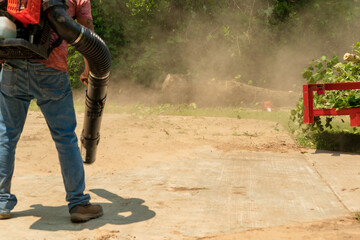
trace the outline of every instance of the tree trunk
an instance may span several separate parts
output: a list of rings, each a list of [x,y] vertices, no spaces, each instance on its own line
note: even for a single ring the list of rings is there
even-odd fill
[[[350,62],[359,63],[360,61],[360,56],[354,55],[356,54],[346,53],[343,58],[344,60]]]

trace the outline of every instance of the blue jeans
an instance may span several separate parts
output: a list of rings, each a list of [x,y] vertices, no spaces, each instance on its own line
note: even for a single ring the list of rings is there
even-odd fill
[[[27,114],[29,105],[31,100],[35,99],[45,118],[56,146],[60,163],[69,209],[79,204],[85,204],[89,202],[91,196],[83,193],[85,187],[83,162],[78,145],[77,137],[75,133],[76,123],[76,119],[73,102],[72,92],[70,86],[68,75],[66,73],[47,67],[41,63],[29,60],[8,60],[3,66],[0,77],[0,213],[8,211],[13,209],[17,202],[16,196],[10,192],[12,178],[14,169],[15,149],[23,128]]]

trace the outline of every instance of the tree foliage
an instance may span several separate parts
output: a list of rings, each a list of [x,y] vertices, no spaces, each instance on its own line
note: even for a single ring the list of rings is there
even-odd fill
[[[307,84],[314,83],[329,83],[352,82],[360,82],[360,63],[344,62],[340,62],[337,56],[335,56],[328,60],[324,55],[320,58],[312,61],[312,62],[303,72],[303,77],[306,81]],[[333,127],[332,122],[334,117],[328,116],[324,118],[318,117],[314,117],[314,124],[304,124],[304,111],[303,98],[300,98],[295,109],[291,110],[290,125],[296,136],[313,140],[321,134],[327,129],[332,129]],[[334,108],[338,109],[349,108],[360,108],[360,90],[351,89],[353,90],[326,91],[325,95],[319,94],[314,94],[313,99],[314,109],[329,109]],[[358,41],[354,47],[353,52],[360,54],[360,44]],[[355,127],[352,132],[357,133],[358,131]]]
[[[353,28],[355,20],[360,17],[359,0],[195,0],[91,0],[95,30],[105,41],[111,51],[113,62],[113,68],[117,73],[117,79],[111,80],[126,79],[148,86],[163,80],[167,73],[176,73],[198,78],[211,78],[224,79],[235,78],[239,81],[247,82],[251,81],[256,85],[264,85],[279,80],[274,77],[274,69],[279,67],[275,65],[277,53],[286,46],[295,46],[319,53],[332,55],[357,41],[360,36]],[[70,57],[70,69],[79,67],[72,61],[79,61],[74,57]],[[282,87],[289,88],[293,83],[283,82]],[[71,74],[78,71],[70,70]],[[346,35],[346,40],[340,38]]]

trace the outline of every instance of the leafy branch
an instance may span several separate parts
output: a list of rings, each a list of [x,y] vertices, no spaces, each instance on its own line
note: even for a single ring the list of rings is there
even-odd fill
[[[330,59],[328,59],[324,56],[319,59],[313,60],[309,67],[304,70],[302,74],[303,78],[306,80],[307,84],[314,83],[328,83],[351,82],[360,82],[360,63],[348,62],[340,62],[337,55]],[[320,108],[327,109],[334,108],[338,109],[349,108],[355,108],[360,107],[360,90],[343,90],[341,91],[326,91],[324,95],[314,94],[314,108]],[[303,98],[301,98],[298,103],[295,109],[291,110],[290,121],[291,128],[296,136],[302,136],[305,138],[311,138],[314,134],[325,131],[325,128],[332,129],[332,124],[333,117],[325,117],[325,123],[322,122],[320,117],[314,117],[314,124],[304,124],[304,113]],[[358,41],[354,47],[353,51],[358,54],[360,51],[360,44]]]

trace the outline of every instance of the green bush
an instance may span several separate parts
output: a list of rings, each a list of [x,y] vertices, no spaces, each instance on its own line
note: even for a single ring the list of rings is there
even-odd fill
[[[277,66],[273,66],[274,57],[285,46],[301,46],[307,40],[316,47],[317,51],[325,54],[338,55],[335,51],[344,49],[343,45],[348,45],[360,38],[360,33],[356,32],[356,21],[360,16],[360,8],[357,0],[298,0],[294,1],[282,0],[200,0],[196,1],[186,0],[92,0],[92,9],[95,31],[106,43],[110,50],[113,63],[113,70],[117,71],[117,78],[113,80],[126,79],[148,86],[157,81],[161,81],[169,73],[188,75],[195,77],[226,79],[242,76],[239,80],[246,83],[250,81],[259,86],[269,85],[275,81],[272,74]],[[283,82],[282,87],[289,90],[295,82]],[[76,74],[77,66],[70,65],[70,72]]]
[[[349,82],[360,82],[360,63],[344,62],[340,62],[337,55],[330,59],[328,59],[324,56],[319,59],[313,60],[309,67],[304,70],[302,75],[307,84],[314,83],[326,83]],[[304,111],[303,98],[300,98],[298,103],[295,109],[291,110],[290,120],[289,125],[296,137],[305,145],[315,145],[322,146],[324,145],[322,136],[329,136],[332,135],[324,131],[333,129],[333,124],[332,124],[334,117],[329,116],[323,117],[314,117],[314,124],[304,124]],[[334,108],[338,109],[349,108],[355,108],[360,107],[360,90],[340,90],[338,91],[326,91],[324,95],[313,94],[314,104],[314,108],[318,109],[319,108],[327,109]],[[360,51],[360,44],[358,41],[354,48],[354,52],[359,53]],[[358,129],[353,127],[352,132],[358,134]]]
[[[68,70],[70,82],[72,88],[79,88],[83,86],[83,85],[80,80],[80,76],[84,69],[84,63],[83,56],[72,47],[70,45],[68,48],[68,54],[67,58],[68,64]]]

